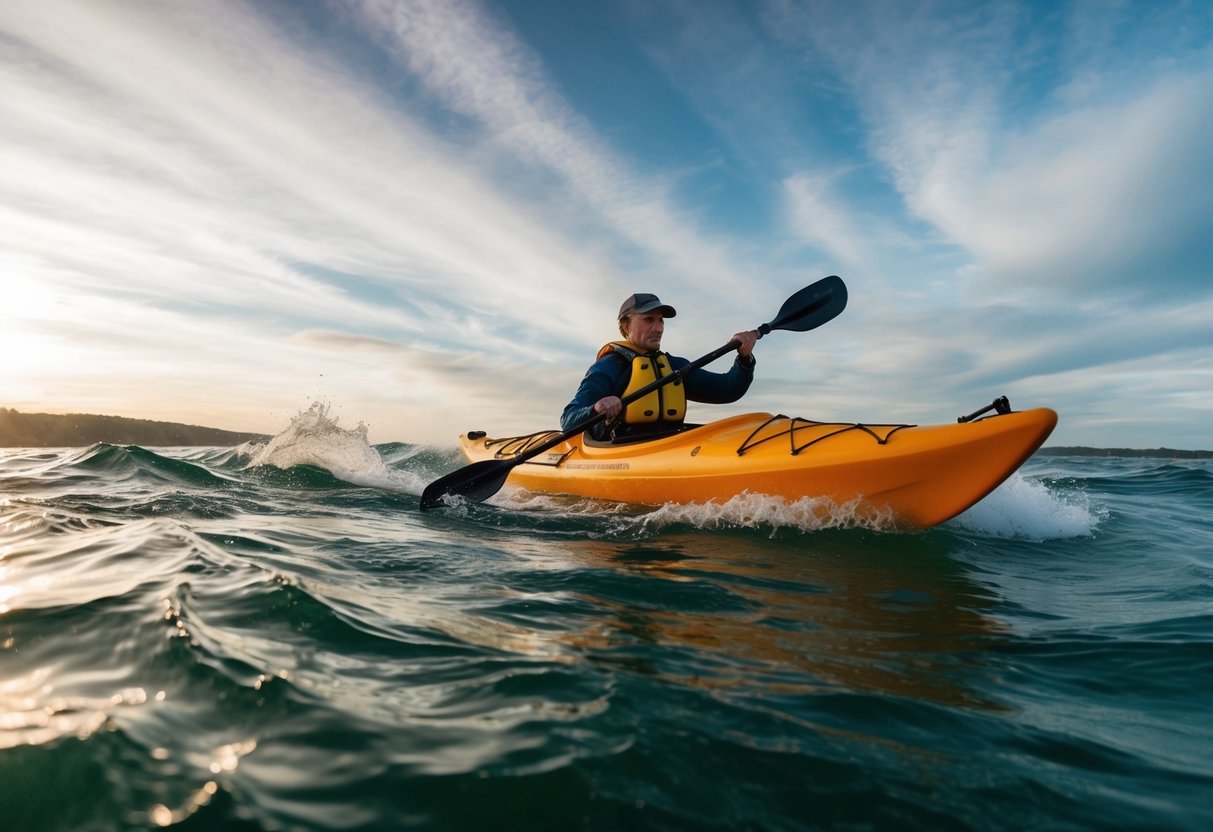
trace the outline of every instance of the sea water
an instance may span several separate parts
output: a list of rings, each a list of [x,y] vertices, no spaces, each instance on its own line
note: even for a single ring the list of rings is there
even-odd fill
[[[208,449],[117,447],[0,451],[0,830],[583,829],[1213,829],[1213,463],[1202,461],[1037,456],[980,505],[929,533],[898,534],[857,526],[843,509],[824,521],[818,507],[742,496],[725,504],[646,509],[504,491],[489,503],[418,512],[420,489],[460,464],[454,451],[405,444],[367,445],[365,428],[343,429],[314,407],[267,444]]]

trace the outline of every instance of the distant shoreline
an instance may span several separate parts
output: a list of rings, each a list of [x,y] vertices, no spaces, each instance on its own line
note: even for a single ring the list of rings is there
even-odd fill
[[[1147,449],[1101,448],[1078,446],[1046,446],[1037,451],[1037,455],[1056,456],[1151,458],[1178,459],[1213,459],[1213,451],[1203,450],[1184,450],[1165,448]]]
[[[13,409],[0,407],[0,447],[79,447],[92,445],[100,442],[123,445],[138,445],[147,447],[232,446],[250,441],[267,440],[271,436],[264,434],[231,431],[187,424],[88,414],[67,414],[21,413]],[[1213,459],[1213,451],[1206,450],[1101,448],[1081,446],[1046,446],[1036,452],[1043,456],[1113,457],[1181,459]]]
[[[269,439],[265,434],[238,432],[185,424],[89,414],[67,414],[23,413],[7,408],[0,408],[0,447],[48,448],[53,447],[82,447],[102,443],[151,447],[196,446],[232,446],[251,441]]]

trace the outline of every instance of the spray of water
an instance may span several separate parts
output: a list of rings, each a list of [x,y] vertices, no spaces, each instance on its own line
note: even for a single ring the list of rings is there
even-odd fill
[[[1025,477],[1017,472],[983,500],[949,523],[962,530],[990,537],[1039,541],[1089,536],[1106,516],[1106,511],[1092,507],[1086,494],[1081,492],[1056,493],[1042,483]]]
[[[315,402],[305,411],[299,412],[285,429],[253,454],[248,467],[270,465],[284,469],[300,465],[306,465],[326,470],[339,479],[352,484],[408,493],[419,493],[424,484],[414,475],[390,469],[367,440],[368,428],[361,422],[353,429],[340,428],[336,416],[330,416],[330,404]]]

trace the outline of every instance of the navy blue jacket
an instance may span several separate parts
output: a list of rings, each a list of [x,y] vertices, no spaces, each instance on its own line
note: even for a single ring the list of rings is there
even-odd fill
[[[564,409],[561,419],[561,431],[567,431],[594,416],[593,405],[606,396],[620,396],[627,387],[631,373],[631,361],[618,352],[612,351],[592,364],[586,373],[573,399]],[[742,397],[752,383],[755,360],[752,354],[747,360],[737,356],[728,373],[715,373],[702,368],[695,369],[682,378],[688,401],[719,404],[734,402]],[[684,358],[670,356],[671,370],[678,371],[691,362]],[[601,422],[590,430],[590,434],[595,438],[604,438],[606,425]]]

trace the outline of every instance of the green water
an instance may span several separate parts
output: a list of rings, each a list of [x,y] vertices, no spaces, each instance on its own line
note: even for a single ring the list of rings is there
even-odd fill
[[[250,466],[256,449],[147,449],[106,446],[58,451],[0,451],[0,822],[5,830],[208,829],[1207,829],[1213,827],[1213,523],[1213,467],[1206,461],[1040,458],[963,517],[923,535],[821,527],[770,504],[641,510],[504,493],[494,504],[419,513],[417,496],[425,482],[455,466],[455,457],[404,445],[337,448],[322,437],[291,464]]]

